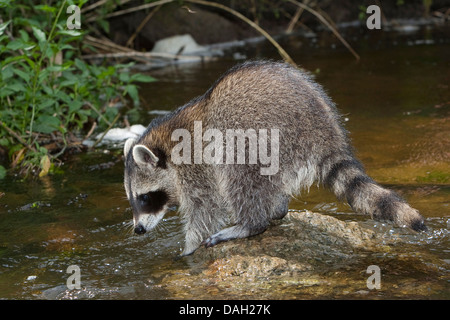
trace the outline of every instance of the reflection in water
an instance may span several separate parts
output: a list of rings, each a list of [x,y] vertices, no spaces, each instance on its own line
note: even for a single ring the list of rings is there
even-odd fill
[[[417,42],[423,36],[419,33],[400,36],[385,32],[380,36],[386,39],[362,38],[358,42],[361,61],[357,64],[346,51],[323,46],[316,48],[317,43],[292,37],[282,40],[288,51],[303,68],[313,71],[317,81],[323,85],[343,113],[358,155],[373,178],[400,193],[427,218],[429,232],[418,235],[404,229],[373,221],[362,215],[353,213],[348,205],[340,202],[328,191],[312,187],[310,191],[292,200],[290,207],[297,210],[306,209],[334,216],[338,219],[356,221],[389,239],[398,239],[391,251],[356,256],[352,266],[360,265],[360,269],[343,269],[339,275],[322,269],[323,276],[329,278],[326,293],[320,286],[310,285],[290,291],[278,286],[266,297],[293,298],[336,297],[364,297],[368,292],[353,292],[349,285],[367,266],[375,261],[389,271],[383,278],[385,291],[379,294],[379,298],[419,297],[428,296],[422,288],[430,288],[430,297],[448,298],[450,194],[449,136],[450,102],[448,70],[449,45],[438,31],[432,44]],[[108,153],[97,152],[71,158],[62,168],[64,173],[25,183],[10,177],[0,182],[0,225],[0,298],[38,298],[59,299],[94,298],[98,299],[171,298],[174,294],[161,284],[167,275],[185,277],[200,271],[203,266],[190,259],[174,260],[184,245],[179,218],[174,211],[155,230],[143,236],[133,235],[132,214],[122,186],[123,168],[120,156],[121,150]],[[203,93],[221,74],[236,62],[225,58],[220,61],[169,67],[151,72],[159,81],[142,90],[147,107],[134,122],[145,124],[163,111],[172,109]],[[66,288],[67,268],[71,265],[79,265],[81,272],[82,289],[71,291]],[[251,48],[238,48],[245,56],[278,58],[272,47],[263,43]],[[216,288],[204,290],[200,281],[196,298],[212,298]],[[424,261],[434,269],[427,274],[410,258],[413,253],[419,261]]]

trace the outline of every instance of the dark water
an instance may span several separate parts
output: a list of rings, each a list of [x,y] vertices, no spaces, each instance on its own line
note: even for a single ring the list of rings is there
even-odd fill
[[[450,172],[450,28],[423,28],[412,34],[377,32],[366,35],[348,35],[362,59],[358,62],[332,38],[323,40],[292,37],[281,39],[281,43],[298,64],[315,74],[316,80],[324,86],[343,114],[359,157],[374,180],[399,192],[426,217],[430,232],[419,236],[402,235],[402,231],[383,225],[383,231],[407,238],[401,250],[433,255],[436,272],[431,278],[401,260],[389,260],[390,267],[399,271],[400,278],[433,288],[428,297],[449,299]],[[170,213],[156,230],[143,237],[132,235],[131,214],[122,186],[123,168],[120,149],[94,151],[73,157],[62,166],[63,173],[25,182],[12,176],[0,181],[0,299],[91,298],[100,299],[151,299],[174,298],[158,284],[166,273],[174,269],[184,269],[187,273],[190,267],[185,261],[172,258],[182,250],[183,242],[180,221],[176,213]],[[148,85],[142,92],[145,102],[138,119],[130,119],[145,125],[154,117],[150,110],[170,110],[201,94],[226,70],[237,62],[227,56],[217,61],[169,67],[150,72],[160,81]],[[332,215],[345,220],[357,220],[374,229],[379,225],[363,216],[352,214],[348,206],[339,202],[331,193],[314,187],[291,202],[291,209],[307,209]],[[265,42],[232,49],[249,58],[278,58],[276,51]],[[67,290],[66,281],[70,274],[65,272],[70,265],[78,265],[81,271],[81,290]],[[380,293],[381,298],[399,298],[402,294],[391,290]],[[331,297],[339,297],[341,288],[337,287]],[[385,281],[400,281],[393,274]],[[405,297],[416,297],[408,292]],[[428,296],[420,292],[417,297]]]

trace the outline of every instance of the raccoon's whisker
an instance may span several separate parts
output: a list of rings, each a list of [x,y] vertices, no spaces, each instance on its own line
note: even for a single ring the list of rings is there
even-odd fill
[[[125,236],[129,236],[133,234],[134,230],[134,223],[132,219],[123,222],[121,226],[122,231],[123,231]]]
[[[158,233],[166,233],[167,229],[165,223],[164,225],[164,221],[162,221],[155,226],[155,231]]]

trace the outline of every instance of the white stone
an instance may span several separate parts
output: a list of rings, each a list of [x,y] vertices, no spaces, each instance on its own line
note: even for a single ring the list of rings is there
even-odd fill
[[[180,54],[187,55],[202,52],[208,51],[209,50],[205,47],[197,44],[195,40],[193,39],[191,35],[188,34],[184,35],[178,35],[167,38],[162,39],[156,42],[152,51],[153,53],[157,53]]]

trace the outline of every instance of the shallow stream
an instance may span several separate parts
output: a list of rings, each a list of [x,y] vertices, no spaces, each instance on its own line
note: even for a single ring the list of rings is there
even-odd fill
[[[382,289],[372,295],[378,298],[450,298],[450,240],[450,29],[421,27],[415,33],[374,32],[367,35],[346,35],[362,58],[358,63],[333,37],[302,38],[295,36],[281,38],[280,42],[298,64],[315,74],[316,80],[324,86],[343,114],[358,156],[364,164],[368,172],[376,181],[397,191],[422,213],[430,230],[426,234],[416,235],[373,221],[362,215],[352,214],[348,205],[341,203],[329,192],[314,187],[291,202],[290,208],[294,210],[306,209],[350,221],[357,221],[370,228],[406,239],[398,248],[398,257],[404,252],[414,252],[418,255],[432,255],[433,274],[429,274],[401,259],[391,259],[381,252],[378,260],[373,262],[386,270]],[[99,150],[73,156],[61,168],[63,173],[25,182],[12,176],[0,181],[0,299],[64,299],[83,298],[106,299],[169,299],[177,297],[160,285],[162,278],[175,270],[184,270],[187,276],[202,265],[187,259],[173,260],[183,247],[183,236],[179,217],[172,211],[158,228],[144,236],[133,235],[131,222],[132,214],[123,189],[123,165],[120,149]],[[145,102],[136,121],[146,125],[155,115],[155,110],[170,110],[203,93],[223,72],[236,63],[231,57],[233,53],[250,58],[278,58],[277,53],[266,41],[254,44],[230,49],[230,53],[215,61],[172,66],[149,72],[160,81],[146,85],[141,91]],[[349,292],[362,299],[368,288],[358,290],[352,286],[353,277],[361,272],[343,270],[341,283],[324,292],[318,289],[308,291],[308,298],[339,298],[348,296]],[[66,271],[70,265],[78,265],[81,273],[81,290],[68,290],[66,281],[70,275]],[[186,288],[186,298],[227,298],[227,294],[214,295],[215,290],[202,292],[199,282],[197,288]],[[263,298],[305,298],[304,292],[291,291],[285,295],[280,290]],[[401,291],[398,284],[406,281],[419,288],[428,287],[428,291]],[[196,292],[195,297],[189,294],[190,290]],[[325,266],[321,273],[328,274]]]

